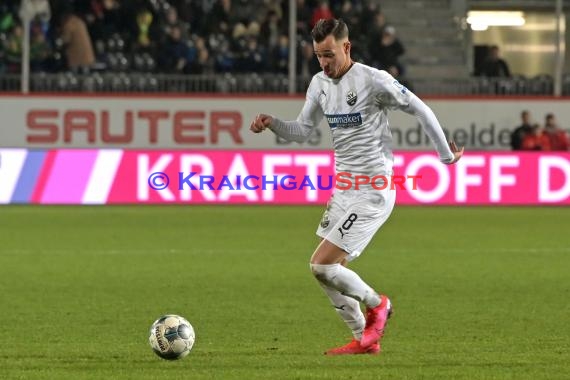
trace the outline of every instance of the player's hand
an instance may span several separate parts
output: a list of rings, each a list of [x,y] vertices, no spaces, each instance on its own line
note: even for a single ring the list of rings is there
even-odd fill
[[[273,119],[270,115],[262,114],[258,114],[252,122],[250,126],[250,130],[255,133],[259,133],[263,131],[268,127],[270,126],[273,121]]]
[[[454,159],[450,162],[446,164],[453,164],[458,161],[462,156],[464,152],[464,147],[461,147],[461,149],[459,149],[454,141],[450,141],[449,144],[449,146],[451,150],[454,155]]]

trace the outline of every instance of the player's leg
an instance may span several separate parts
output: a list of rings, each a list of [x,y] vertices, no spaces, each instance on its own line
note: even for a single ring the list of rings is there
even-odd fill
[[[368,305],[366,310],[377,308],[380,303],[380,296],[355,273],[341,264],[346,262],[347,253],[327,240],[323,240],[315,252],[311,260],[311,270],[329,297],[337,312],[352,331],[353,339],[348,344],[328,350],[325,354],[332,355],[377,354],[380,350],[378,340],[362,345],[362,337],[367,323],[361,310],[359,300]]]
[[[344,295],[350,297],[359,302],[363,302],[367,307],[374,308],[380,304],[380,296],[354,272],[341,264],[347,258],[349,254],[338,246],[326,239],[323,239],[315,251],[310,262],[312,272],[319,282],[329,287],[338,291]]]
[[[380,351],[379,343],[374,343],[367,346],[362,346],[360,342],[366,323],[365,317],[360,308],[360,304],[358,300],[351,296],[346,295],[336,287],[331,286],[332,282],[329,282],[329,275],[335,278],[338,274],[334,274],[328,269],[340,267],[345,268],[342,264],[348,263],[345,257],[348,254],[324,239],[315,252],[311,260],[311,268],[320,285],[323,289],[329,298],[336,311],[351,330],[353,335],[353,339],[348,344],[328,350],[324,354],[331,355],[376,354]],[[366,285],[355,273],[349,270],[353,274],[358,278],[362,284]],[[369,294],[374,294],[374,291],[368,287]],[[344,281],[352,281],[345,278]]]
[[[393,208],[394,194],[373,194],[368,201],[359,201],[352,205],[334,224],[328,231],[320,231],[319,235],[325,237],[311,258],[311,268],[316,278],[331,291],[327,293],[333,304],[341,303],[341,299],[335,299],[335,290],[342,296],[348,296],[365,304],[368,312],[367,324],[369,328],[376,328],[377,336],[369,335],[364,342],[360,339],[361,348],[369,348],[376,344],[383,331],[390,305],[387,297],[381,296],[377,293],[354,272],[340,264],[344,261],[350,261],[357,257],[371,240],[373,235],[387,219]],[[360,317],[357,321],[343,316],[343,318],[351,328],[357,341],[363,321]],[[352,342],[348,345],[340,348],[341,351],[356,343]],[[361,316],[359,306],[350,309],[357,310]],[[378,322],[378,315],[384,319]],[[378,311],[383,309],[383,313]],[[354,313],[350,316],[358,315]]]
[[[329,286],[318,280],[320,285],[329,299],[336,312],[350,329],[355,340],[360,341],[365,325],[365,318],[360,308],[360,303],[356,300],[343,294],[336,289]],[[329,202],[325,211],[317,232],[317,235],[321,236],[321,245],[325,236],[328,234],[346,212],[343,206],[342,197],[337,196],[333,196]],[[349,262],[346,259],[346,252],[342,251],[337,251],[334,258],[329,257],[328,260],[345,265]],[[316,252],[322,252],[318,248]]]
[[[372,345],[377,344],[384,333],[384,329],[388,319],[392,313],[392,306],[389,298],[381,294],[379,306],[373,307],[367,304],[366,311],[366,325],[361,338],[360,344],[365,347]],[[385,190],[374,196],[379,196],[381,200],[381,207],[379,209],[379,213],[376,217],[376,223],[370,223],[362,229],[366,231],[374,233],[383,225],[390,215],[393,209],[395,202],[395,191]],[[358,229],[356,239],[358,240],[363,239],[359,235]],[[350,254],[347,259],[351,259]]]
[[[354,338],[359,341],[361,340],[363,331],[365,326],[365,317],[361,310],[359,302],[352,298],[344,295],[337,290],[319,281],[319,284],[322,288],[329,299],[336,312],[350,329]]]
[[[340,264],[345,260],[351,261],[358,257],[368,244],[376,232],[389,216],[393,207],[393,200],[387,197],[392,196],[391,191],[384,192],[379,191],[368,193],[360,192],[344,193],[340,196],[336,196],[328,207],[329,217],[333,223],[329,223],[326,229],[320,227],[317,234],[323,238],[311,258],[311,269],[317,280],[347,296],[351,297],[371,308],[378,306],[381,301],[379,295],[354,272]]]

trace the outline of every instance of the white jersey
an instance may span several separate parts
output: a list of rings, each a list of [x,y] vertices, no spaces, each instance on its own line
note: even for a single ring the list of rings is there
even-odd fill
[[[388,111],[398,109],[414,114],[435,145],[442,162],[450,162],[454,156],[448,145],[440,125],[430,108],[388,73],[359,63],[355,63],[340,79],[333,79],[320,72],[313,77],[307,92],[305,104],[296,121],[288,122],[275,118],[271,128],[275,133],[286,139],[301,142],[307,139],[311,132],[325,116],[331,131],[336,163],[336,173],[347,172],[353,175],[365,175],[371,177],[379,175],[391,175],[393,166],[392,137],[388,121]]]
[[[339,79],[331,79],[321,72],[314,76],[307,92],[307,101],[313,102],[319,105],[330,127],[335,155],[337,173],[342,172],[348,172],[354,175],[366,175],[370,176],[391,174],[393,164],[392,145],[392,137],[388,121],[388,110],[407,106],[410,100],[409,91],[395,80],[390,74],[356,62],[348,72]]]

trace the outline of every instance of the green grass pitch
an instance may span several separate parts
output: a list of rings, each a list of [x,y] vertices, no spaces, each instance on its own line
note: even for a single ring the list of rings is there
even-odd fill
[[[365,252],[351,265],[367,282],[391,297],[396,311],[388,325],[381,356],[324,357],[323,350],[346,342],[350,334],[309,272],[308,260],[318,240],[314,234],[323,207],[251,207],[201,206],[61,207],[5,206],[0,211],[0,379],[478,379],[569,379],[570,363],[570,208],[398,207]],[[153,320],[165,313],[183,314],[195,327],[197,338],[193,351],[184,360],[169,362],[157,358],[147,344],[147,332]]]

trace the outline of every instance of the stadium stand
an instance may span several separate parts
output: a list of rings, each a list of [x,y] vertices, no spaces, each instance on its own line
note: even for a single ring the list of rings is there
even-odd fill
[[[31,30],[30,91],[141,92],[288,92],[288,1],[247,0],[50,0],[48,10],[33,19]],[[343,17],[352,31],[353,57],[358,60],[385,69],[370,39],[389,25],[403,48],[396,53],[401,81],[411,86],[418,94],[502,94],[533,95],[552,94],[553,79],[546,75],[530,78],[471,78],[467,43],[461,18],[455,14],[450,0],[415,0],[403,2],[396,0],[297,0],[297,91],[302,93],[318,67],[307,39],[313,21],[320,17]],[[0,6],[0,91],[16,91],[20,90],[21,42],[20,0],[6,0]],[[544,6],[546,0],[523,1],[531,6]],[[565,94],[570,94],[570,78],[566,76],[563,87]],[[486,1],[469,0],[469,6],[476,7]],[[38,5],[48,0],[33,0]],[[385,17],[380,27],[377,20]]]
[[[469,77],[469,73],[466,54],[466,48],[462,32],[458,21],[449,5],[449,0],[428,0],[403,2],[395,0],[383,0],[382,9],[387,14],[406,45],[406,59],[409,75],[415,78],[430,77],[435,79],[450,78],[459,78],[464,79]]]

